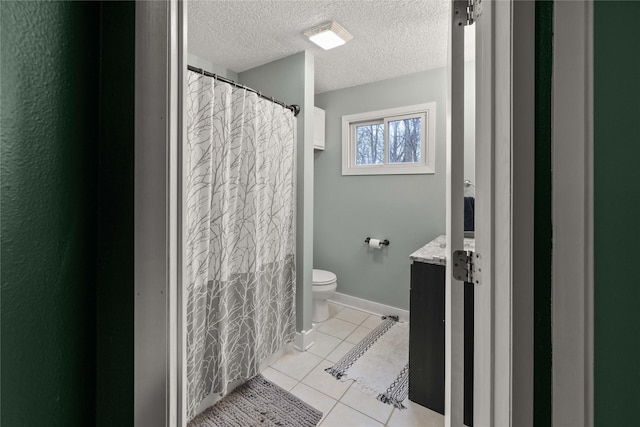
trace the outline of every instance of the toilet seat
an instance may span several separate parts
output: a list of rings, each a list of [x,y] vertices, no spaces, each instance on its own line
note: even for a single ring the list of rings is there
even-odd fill
[[[335,291],[337,288],[337,284],[338,283],[334,282],[333,283],[329,283],[321,285],[313,284],[313,292],[318,293],[318,292]]]
[[[312,282],[313,286],[318,286],[329,285],[337,281],[337,276],[333,273],[329,271],[317,269],[313,269]]]

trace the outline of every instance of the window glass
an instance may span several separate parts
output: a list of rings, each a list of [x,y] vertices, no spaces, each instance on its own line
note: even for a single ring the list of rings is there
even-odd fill
[[[348,115],[342,116],[342,175],[379,175],[402,174],[435,174],[435,119],[436,103],[428,103]]]
[[[370,123],[370,124],[355,125],[356,149],[356,165],[371,165],[384,164],[384,123]]]
[[[421,123],[422,121],[420,117],[400,120],[396,120],[388,121],[389,139],[388,143],[389,155],[389,163],[421,163]]]

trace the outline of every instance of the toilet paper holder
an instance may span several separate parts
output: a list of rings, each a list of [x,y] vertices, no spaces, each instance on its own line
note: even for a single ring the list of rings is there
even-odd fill
[[[389,246],[390,242],[388,239],[384,239],[381,243],[386,246]],[[371,238],[372,237],[368,237],[363,241],[367,244],[368,244]]]

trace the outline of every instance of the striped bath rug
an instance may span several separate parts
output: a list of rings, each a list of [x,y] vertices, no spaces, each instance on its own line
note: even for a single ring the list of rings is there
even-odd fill
[[[385,316],[383,322],[366,336],[332,367],[325,370],[339,380],[353,379],[362,391],[377,396],[378,400],[393,405],[398,408],[404,408],[403,402],[408,396],[409,367],[408,362],[409,338],[409,324],[405,322],[400,322],[397,316]]]
[[[285,390],[270,382],[260,375],[257,375],[236,389],[214,405],[198,415],[188,423],[188,427],[251,427],[255,426],[268,427],[316,427],[323,414]]]

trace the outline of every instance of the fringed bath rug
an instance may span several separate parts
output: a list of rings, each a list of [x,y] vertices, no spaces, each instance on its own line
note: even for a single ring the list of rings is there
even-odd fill
[[[399,322],[397,316],[385,316],[383,322],[365,337],[350,351],[332,367],[325,370],[335,377],[343,381],[349,379],[354,380],[360,389],[368,393],[376,396],[378,400],[393,405],[398,408],[404,408],[403,401],[408,397],[408,374],[409,326],[408,322]]]
[[[265,379],[262,375],[257,375],[239,387],[189,422],[187,427],[247,427],[251,426],[272,427],[311,427],[316,426],[322,417],[322,413],[299,399],[290,393]]]

